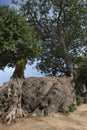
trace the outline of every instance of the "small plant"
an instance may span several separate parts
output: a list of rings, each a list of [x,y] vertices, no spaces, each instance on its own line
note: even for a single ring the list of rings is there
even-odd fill
[[[79,95],[77,95],[76,99],[77,103],[77,107],[78,106],[84,103],[84,101],[83,97],[82,97]]]
[[[73,103],[70,107],[69,111],[72,112],[74,112],[76,109],[76,105],[74,104]]]
[[[69,112],[62,112],[61,114],[67,117],[68,115],[69,117]]]

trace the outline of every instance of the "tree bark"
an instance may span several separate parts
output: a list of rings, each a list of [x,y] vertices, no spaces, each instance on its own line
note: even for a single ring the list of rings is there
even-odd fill
[[[23,79],[17,79],[19,78],[15,79],[12,78],[9,83],[8,88],[8,98],[9,104],[7,112],[3,112],[2,115],[2,121],[5,123],[9,124],[13,122],[13,120],[14,122],[16,118],[20,118],[24,116],[26,116],[22,108],[21,104],[22,100],[21,102],[22,94],[22,89]]]
[[[64,40],[64,39],[60,34],[60,38],[61,42],[60,42],[62,47],[63,55],[66,65],[66,76],[71,76],[72,69],[71,66],[72,68],[71,64],[71,60],[69,56],[69,53],[66,47]]]
[[[62,52],[61,52],[63,54],[63,57],[65,61],[65,64],[66,64],[66,72],[65,73],[66,76],[72,76],[71,71],[72,68],[71,68],[72,65],[71,65],[71,60],[69,56],[69,53],[66,47],[66,44],[65,44],[64,34],[61,33],[64,31],[64,24],[65,24],[65,20],[64,20],[61,22],[61,17],[63,17],[61,16],[63,14],[63,1],[62,0],[60,0],[60,4],[59,7],[60,7],[60,11],[59,11],[59,14],[57,18],[57,37],[59,42],[62,50]],[[65,18],[64,19],[65,19]]]

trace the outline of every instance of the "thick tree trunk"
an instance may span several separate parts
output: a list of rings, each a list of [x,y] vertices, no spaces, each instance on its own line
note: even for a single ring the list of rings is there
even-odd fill
[[[14,122],[16,118],[20,118],[24,116],[25,116],[25,114],[21,106],[22,91],[22,89],[23,79],[11,79],[8,86],[8,97],[9,105],[7,111],[2,113],[2,119],[4,123],[8,123],[9,125],[13,120]]]
[[[66,45],[64,39],[64,38],[61,33],[60,27],[59,27],[57,36],[58,38],[59,44],[60,42],[61,49],[62,53],[61,51],[63,57],[65,61],[66,66],[65,71],[65,75],[68,76],[72,76],[72,65],[71,60],[69,56],[69,53],[66,47]]]
[[[72,67],[71,60],[69,56],[69,54],[64,41],[64,38],[60,35],[61,40],[61,44],[63,52],[63,56],[66,64],[66,76],[72,76],[72,73],[71,75],[72,71]]]
[[[5,123],[7,122],[9,124],[13,121],[18,117],[26,116],[25,115],[25,114],[21,106],[21,104],[22,100],[21,102],[22,94],[22,87],[24,75],[25,64],[26,66],[24,59],[22,59],[18,61],[16,65],[15,70],[11,79],[9,82],[8,87],[8,91],[7,93],[8,103],[9,101],[6,112],[3,112],[2,119]]]
[[[16,62],[15,70],[12,77],[15,78],[24,78],[24,69],[25,71],[27,61],[25,59],[21,59]]]
[[[66,68],[66,70],[65,75],[70,77],[71,76],[72,76],[71,71],[72,67],[71,69],[71,60],[69,56],[69,52],[68,51],[65,43],[64,34],[62,33],[64,30],[64,21],[61,22],[61,18],[63,7],[63,1],[60,1],[60,9],[59,14],[57,20],[57,37],[61,47],[64,60],[65,60]],[[65,18],[64,17],[64,19],[65,19]],[[62,22],[63,22],[63,23],[62,24]]]

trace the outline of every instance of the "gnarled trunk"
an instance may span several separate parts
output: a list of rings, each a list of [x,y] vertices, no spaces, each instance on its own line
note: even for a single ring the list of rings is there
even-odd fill
[[[7,93],[8,97],[7,96],[9,103],[8,102],[9,105],[7,107],[7,111],[2,113],[2,119],[4,123],[8,123],[9,125],[13,120],[14,122],[16,118],[19,118],[25,116],[25,114],[21,106],[21,101],[22,93],[22,89],[23,79],[11,79],[8,86],[8,95]]]

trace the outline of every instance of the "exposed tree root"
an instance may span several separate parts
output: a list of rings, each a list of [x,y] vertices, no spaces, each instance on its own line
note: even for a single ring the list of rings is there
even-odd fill
[[[7,106],[7,110],[5,113],[5,110],[2,114],[2,117],[1,118],[3,122],[9,124],[13,122],[13,120],[14,122],[16,118],[20,118],[26,116],[25,112],[24,111],[21,106],[21,101],[22,93],[22,89],[23,79],[11,79],[8,86],[8,96],[9,106]]]

